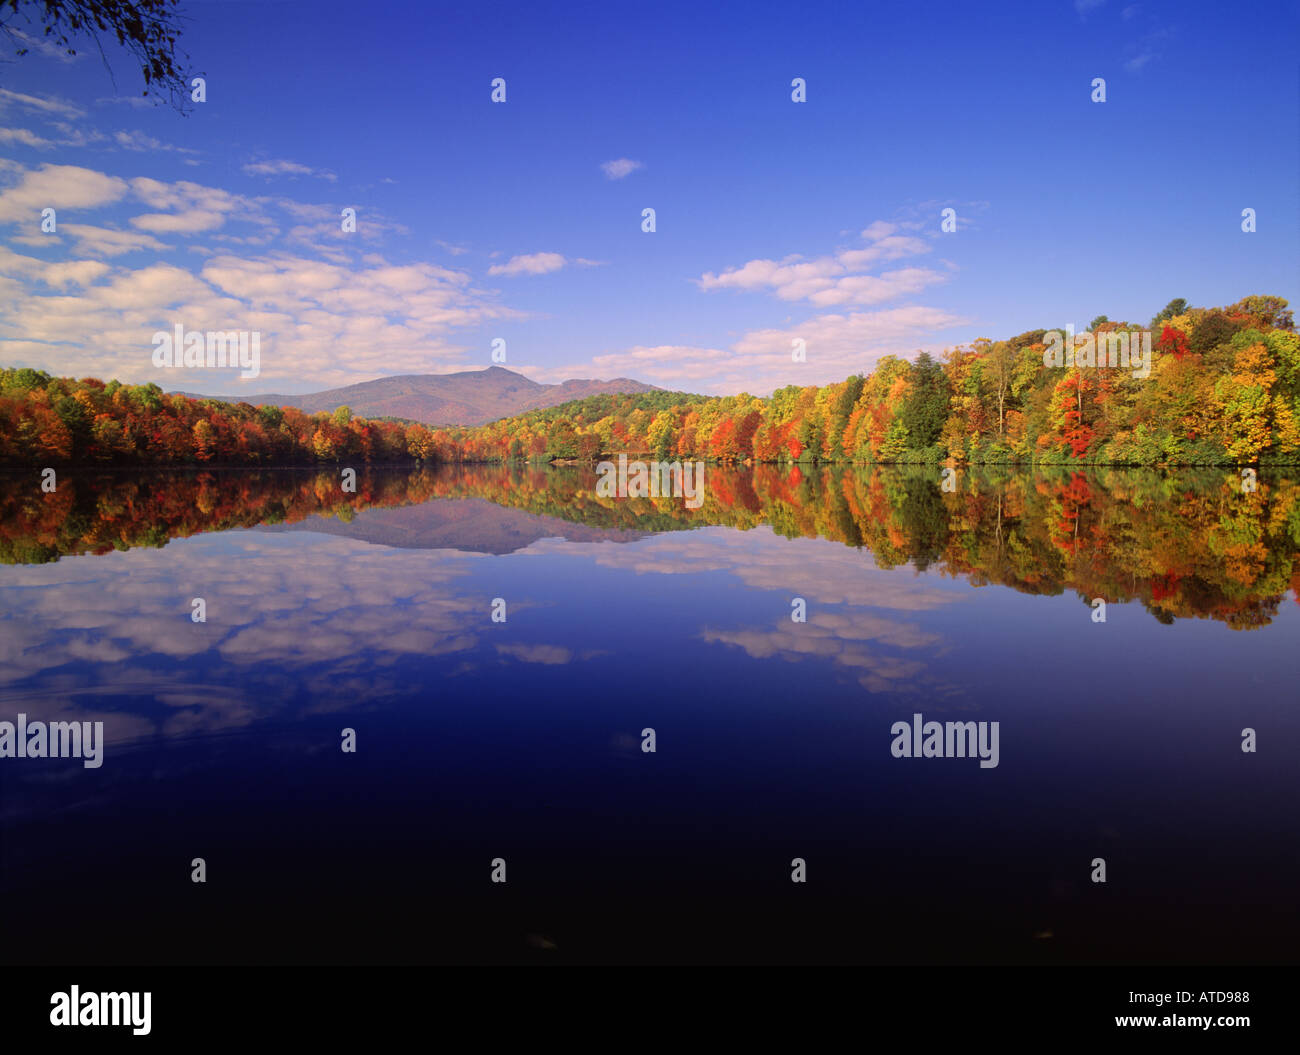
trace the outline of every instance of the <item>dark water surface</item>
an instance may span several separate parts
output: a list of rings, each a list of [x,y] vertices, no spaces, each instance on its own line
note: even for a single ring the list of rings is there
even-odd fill
[[[1300,485],[1264,471],[1253,494],[1231,472],[962,473],[952,493],[924,471],[711,471],[706,502],[595,499],[592,473],[531,468],[361,474],[358,495],[342,495],[336,472],[62,473],[58,493],[42,496],[34,473],[0,478],[0,721],[103,721],[107,744],[101,769],[70,760],[0,758],[0,887],[6,907],[2,957],[15,963],[833,960],[863,962],[1295,962],[1297,943],[1300,615]],[[924,719],[999,722],[999,760],[892,757],[892,724]],[[495,857],[507,860],[507,884],[489,882]],[[190,882],[192,858],[206,859],[207,883]],[[807,883],[789,881],[794,857],[807,860]],[[356,754],[339,750],[344,727],[356,730]],[[1095,857],[1106,859],[1107,883],[1090,882]],[[194,597],[206,600],[207,623],[191,622]],[[1246,727],[1256,730],[1258,752],[1240,750]],[[640,750],[644,728],[656,730],[656,753]],[[493,598],[506,601],[506,622],[491,621]],[[806,602],[807,622],[791,621],[793,599]],[[1106,622],[1094,622],[1091,599],[1106,600]]]

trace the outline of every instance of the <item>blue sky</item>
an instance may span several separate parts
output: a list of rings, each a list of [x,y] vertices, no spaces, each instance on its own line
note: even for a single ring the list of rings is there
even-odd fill
[[[107,46],[116,86],[92,48],[74,62],[37,51],[0,69],[0,363],[217,393],[309,391],[384,375],[486,367],[493,337],[507,340],[507,366],[542,381],[623,375],[690,391],[766,393],[778,385],[823,383],[870,370],[878,358],[1107,316],[1143,323],[1175,295],[1206,306],[1266,292],[1297,300],[1300,221],[1296,5],[1066,1],[1029,4],[393,4],[190,2],[183,42],[208,91],[189,116],[138,103],[139,77],[125,53]],[[261,377],[241,382],[235,372],[158,370],[151,362],[153,332],[186,327],[262,332]],[[357,209],[357,233],[340,231],[341,208]],[[39,231],[43,207],[57,208],[57,232]],[[807,103],[791,102],[791,78],[807,79]],[[492,78],[506,78],[507,102],[490,102]],[[941,209],[956,209],[958,231],[940,232]],[[807,363],[790,362],[793,338],[807,341]],[[1107,101],[1091,102],[1092,78],[1105,77]],[[641,210],[656,209],[656,232],[641,232]],[[1257,232],[1240,230],[1245,207],[1257,211]]]

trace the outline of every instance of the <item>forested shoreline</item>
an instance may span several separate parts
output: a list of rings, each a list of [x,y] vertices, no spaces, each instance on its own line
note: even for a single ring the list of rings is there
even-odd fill
[[[1147,325],[1154,352],[1147,377],[1125,367],[1044,364],[1053,331],[1036,329],[1002,341],[979,340],[934,358],[924,352],[913,361],[885,355],[870,374],[823,386],[785,386],[764,399],[746,394],[713,397],[666,391],[593,397],[467,429],[357,417],[345,406],[329,414],[169,395],[156,386],[58,378],[30,368],[0,370],[0,465],[35,466],[81,463],[108,465],[315,465],[336,463],[591,462],[619,453],[726,463],[825,464],[1245,465],[1300,464],[1300,343],[1286,299],[1252,295],[1226,308],[1192,308],[1175,299]],[[1089,325],[1099,352],[1107,335],[1140,334],[1142,327],[1100,316]]]

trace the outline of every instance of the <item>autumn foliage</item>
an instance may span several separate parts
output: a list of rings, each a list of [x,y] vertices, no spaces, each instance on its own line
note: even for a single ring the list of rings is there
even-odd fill
[[[449,460],[472,461],[546,460],[585,461],[611,454],[699,458],[717,463],[782,464],[862,463],[1206,465],[1259,463],[1300,464],[1300,342],[1284,299],[1275,297],[1248,297],[1226,309],[1189,308],[1177,300],[1146,327],[1157,339],[1148,377],[1134,377],[1132,368],[1045,367],[1045,330],[1036,330],[999,342],[983,340],[948,351],[939,362],[922,353],[914,362],[885,355],[870,374],[823,386],[787,386],[762,399],[745,393],[715,399],[661,391],[639,395],[604,395],[449,433]],[[1128,323],[1097,322],[1097,336],[1138,331]]]
[[[871,373],[824,386],[787,386],[762,399],[745,393],[715,398],[669,391],[600,395],[470,428],[438,428],[416,423],[362,419],[342,407],[330,414],[165,395],[157,386],[56,378],[32,369],[0,370],[0,464],[41,465],[64,463],[234,465],[417,462],[428,463],[541,461],[585,464],[611,454],[700,459],[722,464],[864,463],[1200,465],[1300,463],[1300,342],[1284,299],[1254,295],[1226,308],[1191,308],[1175,300],[1146,329],[1158,334],[1148,377],[1121,366],[1044,365],[1046,330],[950,349],[939,361],[922,352],[914,361],[884,355]],[[1135,333],[1135,326],[1098,320],[1096,334]]]

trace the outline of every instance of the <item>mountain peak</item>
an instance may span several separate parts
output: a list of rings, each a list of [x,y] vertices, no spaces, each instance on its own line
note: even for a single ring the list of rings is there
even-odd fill
[[[541,409],[586,396],[610,393],[641,393],[655,390],[655,386],[623,378],[610,381],[575,379],[558,384],[542,384],[498,364],[486,368],[446,374],[411,374],[381,378],[305,395],[205,396],[187,392],[180,393],[197,399],[210,398],[220,401],[296,407],[307,413],[330,412],[341,406],[349,406],[355,414],[366,417],[400,417],[440,426],[462,426],[479,425],[535,409]]]

